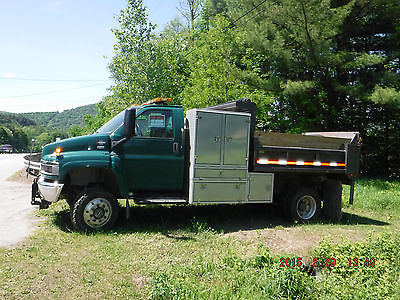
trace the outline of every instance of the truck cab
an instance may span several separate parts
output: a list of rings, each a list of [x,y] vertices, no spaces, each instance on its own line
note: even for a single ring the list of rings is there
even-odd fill
[[[75,206],[80,207],[79,199],[93,198],[92,194],[101,196],[98,201],[87,202],[93,207],[90,211],[91,216],[96,209],[102,218],[93,218],[93,222],[84,219],[73,224],[79,229],[84,229],[110,228],[117,213],[116,199],[125,199],[134,197],[138,201],[146,197],[162,195],[168,198],[184,198],[184,142],[183,138],[184,116],[183,110],[180,106],[166,105],[168,99],[161,98],[152,100],[142,105],[133,106],[121,112],[92,134],[68,139],[49,144],[44,147],[42,155],[40,176],[34,180],[32,187],[32,204],[40,205],[41,208],[47,208],[50,203],[55,202],[60,198],[64,198],[71,207],[72,217]],[[104,202],[108,209],[101,212]],[[114,205],[114,212],[111,211]]]
[[[358,133],[310,133],[306,135],[273,135],[255,131],[255,104],[245,99],[203,109],[188,110],[185,117],[182,107],[167,104],[171,99],[158,98],[139,105],[133,106],[121,112],[95,132],[89,135],[63,140],[45,146],[42,155],[40,176],[33,181],[31,203],[45,208],[62,198],[70,205],[71,221],[77,230],[108,230],[118,218],[119,208],[118,199],[125,199],[129,210],[129,198],[139,204],[158,203],[190,204],[227,203],[276,203],[282,205],[293,220],[309,221],[318,217],[323,200],[326,215],[338,220],[341,214],[341,198],[342,184],[352,184],[358,173],[359,151]]]
[[[115,168],[119,168],[123,171],[126,190],[137,195],[151,193],[156,193],[181,194],[183,190],[184,158],[182,131],[184,123],[184,117],[182,108],[177,106],[171,106],[159,104],[154,104],[137,107],[135,110],[136,117],[135,122],[135,132],[134,136],[123,143],[112,147],[111,154],[111,166]],[[115,141],[121,141],[124,137],[123,131],[124,127],[122,121],[120,125],[110,136],[111,144]],[[126,197],[126,191],[124,191],[121,197]]]

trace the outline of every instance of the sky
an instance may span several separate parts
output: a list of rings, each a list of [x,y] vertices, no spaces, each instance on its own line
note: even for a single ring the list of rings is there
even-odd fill
[[[98,102],[106,95],[111,84],[110,74],[107,67],[113,55],[113,47],[115,40],[111,29],[119,27],[116,18],[121,10],[126,8],[127,0],[0,0],[0,111],[16,112],[53,111],[59,111],[79,106]],[[171,20],[180,15],[177,9],[180,0],[143,0],[148,9],[150,22],[157,24],[159,31]]]

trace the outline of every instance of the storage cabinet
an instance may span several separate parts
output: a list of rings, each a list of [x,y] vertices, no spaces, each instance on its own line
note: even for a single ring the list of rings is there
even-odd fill
[[[195,181],[193,191],[193,203],[222,203],[220,202],[235,203],[244,202],[246,197],[246,181],[237,182],[223,181]]]
[[[194,151],[195,165],[201,164],[210,166],[215,165],[219,165],[228,168],[247,168],[249,137],[249,131],[250,115],[246,114],[232,114],[211,112],[197,111],[195,119],[197,129],[195,133],[196,135],[194,147]]]
[[[190,146],[191,152],[189,172],[189,203],[218,203],[222,202],[231,203],[247,202],[248,182],[247,172],[248,164],[248,158],[250,131],[250,114],[202,109],[202,110],[195,109],[189,110],[186,114],[189,124],[190,134]]]

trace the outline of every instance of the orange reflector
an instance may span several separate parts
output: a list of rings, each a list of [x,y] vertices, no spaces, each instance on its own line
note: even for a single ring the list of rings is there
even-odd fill
[[[258,159],[257,158],[256,163],[262,165],[285,165],[306,166],[313,166],[320,167],[318,166],[327,167],[344,167],[347,165],[344,163],[330,162],[310,161],[292,161],[280,160],[272,159],[274,160],[264,159]]]

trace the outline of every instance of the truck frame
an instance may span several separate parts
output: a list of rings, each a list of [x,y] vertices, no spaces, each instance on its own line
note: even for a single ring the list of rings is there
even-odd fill
[[[93,134],[59,141],[45,146],[42,155],[40,175],[33,181],[31,203],[45,209],[52,203],[64,198],[70,206],[71,218],[74,227],[79,230],[106,230],[112,227],[118,217],[119,209],[118,199],[126,199],[126,207],[128,215],[130,198],[137,204],[210,204],[271,203],[279,205],[285,214],[293,220],[305,222],[318,218],[322,212],[324,216],[333,220],[339,220],[342,213],[342,184],[351,185],[351,202],[354,194],[354,180],[359,174],[360,140],[358,132],[316,132],[301,134],[285,134],[256,131],[256,105],[247,98],[202,109],[187,110],[185,117],[182,107],[167,104],[169,99],[158,98],[141,105],[133,106],[120,113]]]

